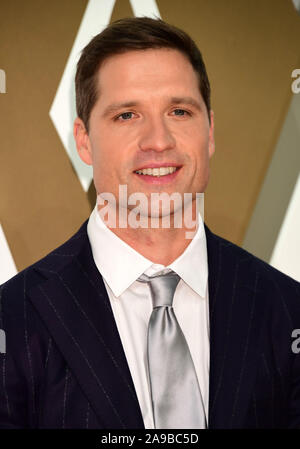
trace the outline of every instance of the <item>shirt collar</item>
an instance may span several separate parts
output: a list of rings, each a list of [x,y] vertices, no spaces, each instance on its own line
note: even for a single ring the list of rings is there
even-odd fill
[[[143,272],[149,275],[156,273],[166,267],[162,265],[154,263],[140,254],[108,228],[102,220],[97,210],[97,204],[90,216],[87,227],[87,231],[92,250],[93,256],[96,266],[116,297],[120,296]],[[181,255],[167,267],[175,272],[198,294],[205,299],[208,276],[207,256],[206,237],[203,222],[199,213],[198,227],[197,231],[190,243]]]
[[[190,243],[182,254],[168,266],[181,277],[185,283],[189,285],[195,292],[203,298],[206,298],[206,292],[208,277],[207,248],[205,231],[203,221],[201,216],[199,213],[198,227],[197,231]]]

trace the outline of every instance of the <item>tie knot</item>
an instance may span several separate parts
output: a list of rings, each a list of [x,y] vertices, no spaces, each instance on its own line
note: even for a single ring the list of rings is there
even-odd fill
[[[159,274],[151,276],[151,277],[144,274],[141,275],[137,280],[141,282],[148,283],[150,288],[151,295],[153,304],[153,308],[161,306],[172,306],[173,299],[176,287],[181,277],[172,271],[166,274]]]

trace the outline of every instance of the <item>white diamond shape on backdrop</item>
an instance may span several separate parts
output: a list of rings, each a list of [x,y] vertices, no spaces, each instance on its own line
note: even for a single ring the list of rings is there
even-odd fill
[[[66,151],[72,163],[76,173],[84,190],[87,191],[89,187],[93,177],[92,167],[87,165],[82,162],[77,153],[75,142],[73,136],[73,123],[76,116],[74,79],[76,70],[76,65],[82,50],[94,36],[102,31],[110,22],[115,0],[89,0],[64,71],[49,113],[55,127]],[[161,17],[155,0],[129,0],[135,16]]]
[[[5,282],[17,273],[17,269],[16,267],[12,256],[3,230],[1,224],[0,225],[0,285]]]

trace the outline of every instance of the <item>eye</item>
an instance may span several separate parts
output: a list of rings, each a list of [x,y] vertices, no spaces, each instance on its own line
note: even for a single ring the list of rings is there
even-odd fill
[[[117,120],[126,121],[132,118],[133,114],[133,112],[123,112],[123,113],[117,116],[116,119]]]
[[[178,108],[172,111],[173,112],[174,112],[176,116],[192,115],[189,112],[183,109]]]

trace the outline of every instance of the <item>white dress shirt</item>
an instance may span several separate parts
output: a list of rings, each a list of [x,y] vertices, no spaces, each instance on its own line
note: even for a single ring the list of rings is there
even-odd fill
[[[154,263],[140,254],[111,231],[102,220],[96,205],[88,221],[87,231],[95,263],[103,278],[127,361],[135,388],[146,429],[154,429],[147,364],[146,359],[148,322],[153,309],[149,286],[136,280],[143,273],[149,276],[166,269],[171,269],[181,277],[174,295],[173,304],[174,312],[185,336],[194,364],[204,404],[207,423],[208,421],[209,364],[209,315],[208,292],[208,272],[206,238],[203,222],[200,213],[197,232],[183,253],[167,267]]]

